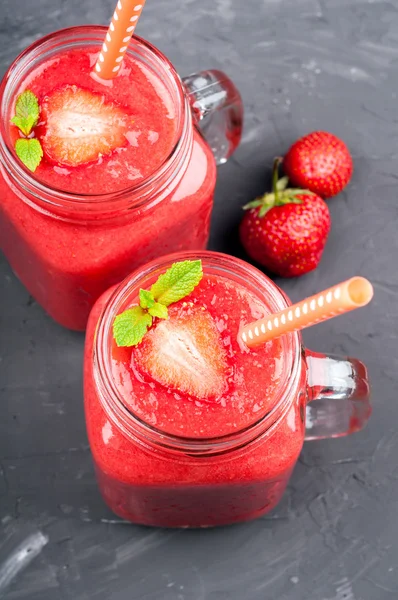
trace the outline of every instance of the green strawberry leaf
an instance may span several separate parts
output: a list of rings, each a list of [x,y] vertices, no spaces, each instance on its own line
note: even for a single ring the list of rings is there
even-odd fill
[[[277,181],[276,186],[276,187],[278,191],[282,191],[286,189],[288,184],[288,177],[284,176]]]
[[[28,136],[33,128],[37,125],[40,113],[38,99],[32,91],[26,90],[17,97],[15,108],[15,116],[12,121],[22,132],[24,135]]]
[[[289,203],[296,204],[302,204],[303,202],[303,200],[294,196],[290,196],[292,197],[287,198],[284,204],[291,204]]]
[[[139,294],[140,306],[144,309],[148,309],[152,308],[155,304],[155,300],[151,292],[147,290],[140,289]]]
[[[190,293],[199,283],[203,277],[202,264],[200,260],[192,261],[187,260],[181,262],[175,263],[162,275],[158,279],[151,287],[151,292],[156,301],[167,306],[182,299]]]
[[[152,324],[152,316],[139,306],[136,306],[125,311],[117,316],[113,324],[113,333],[117,346],[135,346],[141,342],[148,329]]]
[[[243,210],[259,208],[258,213],[258,218],[263,218],[271,208],[276,207],[284,206],[290,203],[295,204],[301,204],[303,201],[301,196],[308,195],[317,195],[307,190],[287,187],[289,182],[288,177],[284,176],[278,180],[278,169],[281,162],[281,158],[276,158],[274,162],[273,179],[273,193],[265,193],[263,196],[259,197],[243,206]]]
[[[260,210],[258,214],[259,219],[260,218],[264,217],[267,212],[272,208],[272,206],[264,205],[263,205]]]
[[[16,141],[15,148],[17,155],[25,166],[34,173],[40,163],[43,156],[43,151],[40,143],[38,139],[34,138],[31,139],[21,138]]]
[[[248,203],[243,206],[243,210],[246,210],[256,208],[263,205],[264,204],[263,199],[259,198],[257,199],[252,201]]]
[[[151,316],[163,319],[168,319],[168,310],[166,306],[157,302],[155,302],[155,304],[151,307],[150,307],[148,311]]]
[[[244,210],[251,209],[259,207],[263,207],[261,213],[265,207],[266,212],[275,205],[275,195],[272,193],[268,193],[246,204],[243,208]]]
[[[302,189],[298,188],[299,189],[294,188],[290,188],[284,192],[294,196],[297,195],[316,195],[315,193],[311,191],[306,189]]]

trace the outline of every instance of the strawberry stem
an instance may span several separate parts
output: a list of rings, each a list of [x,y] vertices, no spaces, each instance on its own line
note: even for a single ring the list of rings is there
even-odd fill
[[[287,188],[289,181],[287,176],[284,176],[279,179],[279,166],[283,161],[283,157],[275,157],[273,165],[272,188],[272,193],[267,193],[246,204],[242,209],[246,210],[259,208],[258,213],[259,218],[264,217],[267,212],[272,208],[289,204],[301,204],[302,200],[298,197],[301,195],[316,195],[311,192],[297,188]]]
[[[278,179],[279,175],[278,170],[279,172],[279,166],[282,161],[283,160],[279,157],[274,158],[273,169],[273,183],[272,188],[275,199],[275,203],[277,206],[279,200],[278,195]]]

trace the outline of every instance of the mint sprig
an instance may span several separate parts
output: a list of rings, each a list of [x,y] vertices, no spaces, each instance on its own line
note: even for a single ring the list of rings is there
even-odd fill
[[[26,90],[17,97],[15,108],[15,115],[11,120],[25,137],[18,139],[15,145],[16,154],[25,165],[33,172],[34,172],[40,163],[43,156],[43,151],[40,143],[37,138],[28,139],[34,127],[38,124],[40,113],[38,98],[30,90]]]
[[[203,275],[202,268],[202,264],[200,260],[194,261],[186,261],[175,263],[152,285],[151,292],[156,301],[167,306],[180,300],[192,292],[201,280]]]
[[[150,290],[139,289],[139,305],[126,310],[115,318],[113,325],[113,333],[117,346],[135,346],[141,342],[148,329],[153,323],[153,318],[168,319],[168,313],[167,306],[180,300],[189,295],[202,279],[203,273],[201,260],[189,261],[175,263],[153,284]]]

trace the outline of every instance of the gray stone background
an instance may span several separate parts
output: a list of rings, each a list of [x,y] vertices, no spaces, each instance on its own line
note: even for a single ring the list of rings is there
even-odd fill
[[[347,191],[329,202],[334,226],[319,269],[297,280],[277,280],[294,301],[357,273],[370,277],[376,289],[372,306],[304,332],[305,344],[316,350],[354,355],[368,363],[373,385],[374,413],[367,429],[347,439],[307,443],[281,506],[270,515],[249,524],[205,531],[159,531],[122,524],[105,508],[97,492],[83,423],[81,362],[84,336],[62,330],[45,315],[14,277],[4,259],[0,258],[0,597],[9,600],[353,600],[389,600],[398,598],[398,491],[397,438],[398,404],[396,400],[398,288],[397,184],[398,132],[398,5],[396,1],[368,0],[149,0],[137,31],[167,53],[182,75],[208,67],[222,68],[234,78],[245,99],[246,119],[242,146],[219,172],[210,248],[243,256],[235,231],[242,215],[240,207],[268,186],[273,155],[283,153],[296,137],[320,127],[344,137],[354,156],[355,174]],[[0,12],[0,72],[28,44],[54,29],[82,23],[108,23],[114,0],[2,0]]]

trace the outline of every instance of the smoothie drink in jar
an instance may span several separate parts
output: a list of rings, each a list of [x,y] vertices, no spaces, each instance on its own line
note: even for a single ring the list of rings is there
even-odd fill
[[[0,198],[0,245],[14,271],[32,295],[56,321],[69,328],[83,330],[93,303],[108,287],[120,281],[135,268],[154,258],[176,250],[203,249],[207,243],[216,175],[216,162],[224,162],[239,142],[242,118],[240,97],[230,80],[220,72],[208,71],[181,81],[169,61],[154,47],[137,37],[132,38],[116,76],[110,80],[102,80],[94,69],[107,28],[93,26],[67,29],[43,38],[22,53],[12,64],[1,85]],[[17,99],[28,90],[38,99],[39,118],[30,135],[40,142],[44,156],[33,173],[16,154],[16,142],[25,136],[11,120],[17,112]],[[205,141],[197,126],[201,117],[201,125],[209,142]]]
[[[289,301],[266,276],[253,267],[235,258],[211,252],[175,254],[151,263],[105,293],[95,305],[88,324],[85,355],[85,409],[88,434],[101,493],[109,507],[122,518],[147,525],[171,527],[195,527],[221,525],[255,518],[273,509],[283,494],[305,439],[344,435],[363,427],[370,413],[366,370],[359,361],[328,357],[304,352],[299,333],[290,333],[249,350],[239,335],[241,326],[288,307]],[[123,329],[125,318],[141,313],[138,304],[150,306],[146,293],[155,290],[154,283],[175,264],[183,265],[200,259],[204,275],[194,289],[167,308],[168,317],[148,319],[140,342]],[[159,306],[148,310],[160,315]]]

